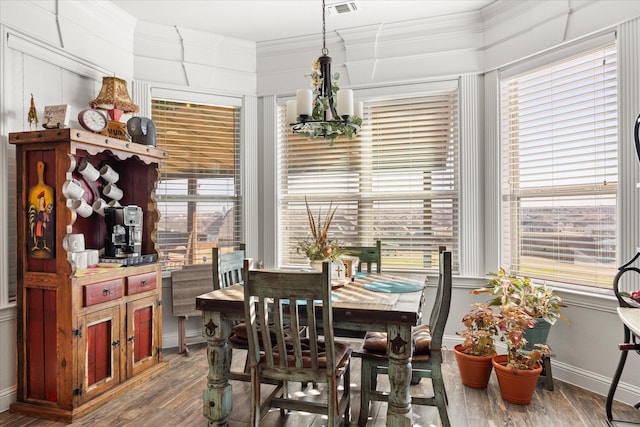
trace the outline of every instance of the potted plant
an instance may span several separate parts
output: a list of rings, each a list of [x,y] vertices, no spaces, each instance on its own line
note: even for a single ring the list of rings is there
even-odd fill
[[[495,339],[499,332],[498,327],[498,316],[489,305],[482,303],[475,303],[473,309],[464,315],[462,321],[466,328],[456,333],[464,338],[463,342],[454,347],[454,353],[460,374],[462,383],[468,387],[482,389],[487,387],[492,369],[491,359],[496,352]]]
[[[321,209],[319,211],[317,220],[316,220],[305,197],[305,202],[311,235],[311,239],[302,240],[298,242],[297,251],[304,253],[309,260],[312,267],[318,270],[318,264],[321,272],[321,263],[326,260],[334,261],[346,251],[340,247],[340,245],[337,240],[328,238],[328,231],[338,206],[332,209],[332,202],[326,214],[323,218]]]
[[[531,351],[525,349],[527,341],[524,335],[525,331],[535,325],[536,320],[521,306],[510,304],[501,306],[500,319],[497,323],[502,334],[501,340],[507,343],[507,355],[494,355],[492,362],[500,388],[502,398],[510,403],[525,405],[530,403],[539,377],[542,370],[542,358],[550,352],[549,347],[543,344],[536,344]]]
[[[501,268],[495,273],[489,273],[491,278],[485,287],[472,291],[473,294],[488,293],[494,296],[487,304],[494,306],[502,306],[515,305],[520,307],[530,316],[535,319],[534,327],[526,331],[527,350],[532,351],[535,344],[546,344],[550,328],[559,319],[568,320],[561,314],[561,308],[566,307],[561,298],[557,295],[545,284],[534,284],[528,276],[519,277]]]

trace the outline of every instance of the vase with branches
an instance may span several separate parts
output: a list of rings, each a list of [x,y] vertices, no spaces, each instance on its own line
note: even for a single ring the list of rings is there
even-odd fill
[[[310,230],[311,234],[311,238],[305,239],[298,242],[297,249],[298,253],[304,253],[310,262],[328,260],[335,261],[338,257],[346,252],[340,245],[337,239],[331,239],[329,236],[329,229],[338,206],[333,207],[332,201],[327,211],[323,216],[322,208],[319,208],[317,220],[315,218],[307,200],[305,196],[305,202]]]

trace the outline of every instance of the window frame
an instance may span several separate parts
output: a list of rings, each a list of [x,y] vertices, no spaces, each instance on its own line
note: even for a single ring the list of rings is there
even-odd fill
[[[233,233],[234,237],[233,242],[225,242],[224,245],[237,245],[241,243],[243,232],[243,214],[244,204],[242,194],[243,172],[241,168],[242,162],[242,116],[243,102],[241,98],[202,93],[186,92],[163,88],[151,88],[150,103],[157,100],[187,104],[194,104],[212,107],[230,108],[235,110],[235,129],[237,133],[235,139],[236,152],[234,158],[235,166],[233,194],[222,195],[208,194],[198,195],[194,193],[195,189],[193,176],[187,180],[190,194],[168,195],[161,195],[159,191],[162,184],[162,173],[158,179],[158,186],[155,192],[156,202],[162,220],[162,214],[161,203],[166,202],[185,203],[189,204],[206,203],[204,204],[230,203],[234,206],[233,221],[235,229]],[[174,268],[166,267],[161,259],[162,275],[168,275],[170,271],[178,269],[187,264],[175,265]],[[192,264],[206,264],[211,262],[210,254],[193,260]],[[194,226],[190,219],[188,227]],[[160,253],[160,242],[158,237],[158,249]]]
[[[602,268],[605,278],[572,282],[558,275],[542,274],[519,267],[520,261],[515,253],[513,240],[519,238],[514,235],[508,243],[505,236],[509,227],[513,227],[515,219],[509,215],[509,204],[518,203],[518,200],[530,199],[536,196],[540,198],[566,197],[570,195],[575,197],[586,194],[596,199],[599,194],[613,198],[614,220],[612,227],[616,241],[619,241],[619,217],[620,201],[618,197],[618,184],[621,178],[620,163],[618,158],[620,134],[618,117],[620,113],[619,103],[620,97],[619,88],[620,82],[616,72],[614,72],[616,88],[615,101],[616,108],[615,112],[616,116],[613,120],[609,119],[609,123],[615,123],[615,141],[608,146],[615,146],[615,160],[616,178],[614,182],[608,182],[607,191],[596,191],[584,192],[588,185],[575,185],[571,188],[547,187],[547,192],[540,188],[520,188],[520,196],[511,191],[512,183],[508,181],[510,159],[506,153],[508,149],[504,131],[505,126],[503,109],[507,108],[503,101],[504,97],[503,90],[505,82],[526,74],[533,73],[546,67],[568,62],[580,56],[586,56],[599,49],[611,48],[616,59],[616,67],[618,67],[618,54],[614,33],[605,33],[561,47],[518,63],[499,71],[498,84],[498,119],[500,124],[498,133],[500,142],[499,150],[501,158],[500,199],[501,225],[502,235],[499,240],[502,250],[500,256],[500,264],[515,274],[530,276],[533,280],[541,280],[556,286],[577,289],[589,289],[597,292],[606,291],[610,287],[617,268],[617,245],[613,245],[614,250],[613,263],[610,268]],[[520,234],[520,228],[514,227],[518,230],[515,235]]]
[[[455,93],[455,117],[453,126],[455,135],[455,180],[454,189],[450,191],[455,199],[455,208],[454,218],[455,234],[450,240],[450,247],[457,256],[459,249],[461,214],[460,205],[461,201],[460,158],[461,141],[460,128],[460,107],[461,97],[459,80],[451,80],[394,87],[355,90],[355,97],[365,102],[365,122],[361,135],[366,134],[365,128],[370,114],[371,105],[376,103],[393,102],[397,99],[410,98],[426,98],[447,93]],[[283,206],[288,202],[294,203],[295,198],[288,198],[283,192],[282,173],[282,152],[281,137],[287,128],[284,124],[286,99],[281,99],[277,114],[278,120],[278,131],[276,149],[278,182],[277,187],[277,194],[278,240],[283,242],[283,235],[282,224],[286,217],[283,213]],[[363,197],[340,194],[319,196],[315,190],[309,190],[309,200],[315,216],[320,206],[324,214],[327,210],[330,204],[357,204],[357,212],[362,212],[360,207],[364,206],[371,210],[372,203],[376,203],[375,191]],[[346,245],[373,245],[376,239],[383,240],[383,259],[385,255],[385,238],[371,229],[358,231],[356,240],[344,240],[338,231],[334,237]],[[278,266],[299,268],[302,264],[298,261],[292,265],[285,252],[293,250],[293,243],[278,245]],[[435,271],[437,266],[437,262],[424,262],[422,268],[413,267],[405,271]],[[352,140],[345,139],[336,141],[334,147],[342,144],[352,144],[361,138],[357,137]],[[300,205],[300,209],[304,212],[304,198],[299,194],[296,201]],[[430,248],[437,254],[439,243],[433,243]],[[383,267],[390,270],[403,268],[388,264]],[[308,231],[306,214],[301,227]],[[425,197],[419,200],[428,201],[433,199]],[[398,196],[379,200],[392,200]],[[331,150],[333,147],[325,147],[325,150]],[[370,140],[362,145],[371,144]],[[330,235],[334,230],[332,226]]]

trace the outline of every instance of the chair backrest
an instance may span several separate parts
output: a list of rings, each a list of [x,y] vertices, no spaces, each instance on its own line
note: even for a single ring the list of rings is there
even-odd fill
[[[630,298],[632,293],[640,288],[639,282],[640,276],[640,268],[631,265],[640,257],[640,252],[638,252],[625,264],[619,268],[614,280],[614,292],[619,303],[620,307],[627,307],[640,308],[640,303]],[[637,273],[639,274],[625,274],[629,272]]]
[[[195,309],[195,298],[200,295],[214,290],[211,266],[207,264],[199,264],[197,265],[187,265],[178,270],[171,271],[172,307],[174,316],[192,316],[201,315],[200,311]]]
[[[222,251],[223,248],[213,247],[212,252],[213,284],[214,290],[222,289],[238,283],[242,283],[242,273],[243,263],[245,256],[245,244],[240,244],[240,249],[235,251],[227,252]]]
[[[268,378],[302,381],[310,381],[323,378],[335,374],[335,349],[331,300],[331,268],[329,262],[324,262],[322,272],[271,270],[250,270],[250,259],[245,259],[243,272],[245,315],[249,344],[249,363],[252,367],[262,360],[262,375]],[[318,323],[322,323],[325,345],[324,354],[319,354],[324,350],[318,348]],[[260,346],[259,330],[267,331],[271,325],[271,333],[262,334],[263,346]],[[300,335],[300,326],[307,326],[305,336]],[[326,357],[326,367],[320,365],[320,357]],[[316,310],[321,313],[321,317],[316,319]],[[275,335],[275,343],[271,335]]]
[[[431,351],[441,349],[444,331],[449,314],[451,304],[452,286],[452,257],[450,251],[442,251],[439,255],[439,276],[437,289],[433,307],[431,313],[429,324],[431,331]]]
[[[360,261],[358,265],[358,271],[361,272],[363,264],[367,264],[367,272],[372,273],[372,264],[376,263],[376,272],[381,273],[381,240],[377,240],[374,246],[346,246],[342,248],[348,251],[348,255],[357,255]]]

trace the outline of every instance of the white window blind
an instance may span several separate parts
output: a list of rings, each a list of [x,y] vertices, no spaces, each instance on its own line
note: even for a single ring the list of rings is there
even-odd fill
[[[297,254],[296,243],[310,235],[305,203],[305,195],[317,219],[319,211],[326,213],[331,202],[338,207],[328,235],[346,246],[372,246],[379,238],[382,242],[382,264],[384,269],[423,270],[437,268],[438,248],[443,245],[456,254],[459,228],[458,175],[458,101],[457,90],[436,94],[365,102],[364,125],[358,138],[338,140],[330,147],[326,141],[308,140],[291,133],[285,121],[284,107],[280,113],[279,190],[280,265],[300,265],[308,263],[303,254]]]
[[[168,152],[168,159],[160,166],[160,178],[156,193],[157,203],[161,216],[158,228],[157,239],[163,270],[173,270],[189,264],[210,263],[212,246],[236,245],[240,242],[241,230],[241,220],[239,130],[239,108],[193,104],[155,99],[152,102],[152,116],[157,128],[157,147]]]
[[[503,160],[503,265],[515,273],[554,282],[604,287],[610,287],[615,274],[617,165],[617,106],[616,45],[613,44],[501,81],[501,100]]]

